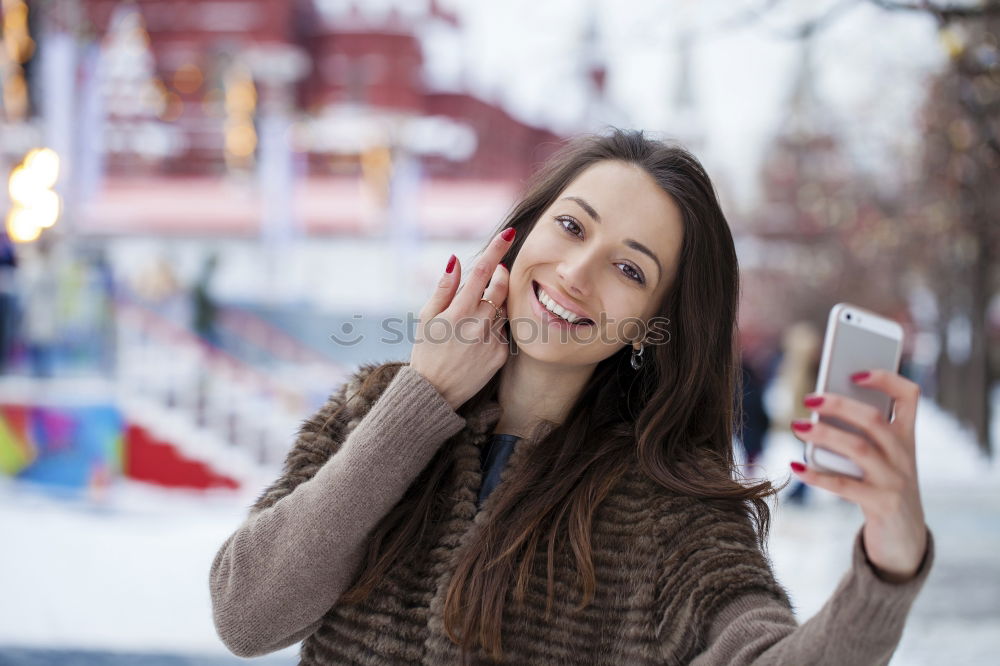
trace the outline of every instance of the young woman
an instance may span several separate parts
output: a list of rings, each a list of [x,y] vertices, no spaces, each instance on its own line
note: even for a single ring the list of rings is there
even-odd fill
[[[857,461],[867,476],[859,481],[792,466],[802,480],[860,504],[866,520],[855,536],[850,567],[830,600],[815,617],[800,626],[764,551],[774,485],[744,481],[735,466],[732,445],[739,367],[735,340],[739,280],[733,240],[707,174],[692,155],[634,130],[575,139],[543,166],[460,285],[463,269],[453,255],[423,310],[410,361],[363,365],[303,427],[279,479],[258,498],[245,522],[223,543],[210,569],[214,619],[223,642],[238,656],[262,655],[302,640],[301,664],[505,663],[531,664],[885,664],[898,643],[906,616],[933,563],[933,539],[924,521],[915,468],[914,433],[917,386],[899,375],[875,371],[857,380],[896,399],[891,423],[865,405],[834,394],[806,397],[809,408],[862,427],[871,442],[825,424],[813,424],[808,438]]]

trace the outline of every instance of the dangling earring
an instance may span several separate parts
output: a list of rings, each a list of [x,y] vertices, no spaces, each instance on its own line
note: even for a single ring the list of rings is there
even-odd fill
[[[634,348],[630,359],[633,370],[639,370],[643,364],[643,360],[642,356],[644,349],[642,343],[638,343],[640,344],[638,351]]]

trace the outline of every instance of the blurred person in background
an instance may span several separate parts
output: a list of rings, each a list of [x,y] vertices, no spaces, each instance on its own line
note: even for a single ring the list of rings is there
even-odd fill
[[[219,261],[218,253],[212,252],[205,259],[200,273],[194,284],[191,292],[193,320],[192,324],[195,331],[203,341],[214,347],[220,347],[221,343],[217,327],[219,306],[211,290],[211,286]]]
[[[96,247],[89,264],[95,291],[98,311],[96,318],[98,338],[98,363],[102,373],[108,376],[113,375],[116,365],[117,330],[115,317],[116,309],[117,289],[114,272],[106,251],[103,247]]]
[[[23,255],[24,260],[20,270],[20,297],[21,307],[20,336],[26,349],[30,375],[50,379],[56,372],[59,330],[59,312],[58,307],[59,285],[57,251],[53,237],[49,234],[43,234],[27,248]]]
[[[171,261],[165,256],[161,255],[138,274],[130,285],[132,294],[142,305],[150,307],[174,323],[184,323],[188,309],[187,297]]]
[[[751,478],[757,477],[759,473],[758,465],[764,451],[767,434],[771,426],[771,421],[765,408],[763,397],[766,381],[761,370],[756,367],[748,353],[742,353],[740,364],[743,390],[742,401],[742,411],[745,419],[738,431],[739,439],[743,447],[746,460],[746,477]]]
[[[800,625],[765,553],[770,516],[767,500],[781,490],[766,479],[746,485],[738,478],[733,445],[739,365],[736,323],[740,279],[733,237],[708,175],[690,152],[632,130],[574,138],[546,162],[468,271],[453,254],[423,308],[409,362],[366,363],[302,426],[279,478],[263,491],[244,520],[220,547],[210,567],[209,583],[216,629],[231,652],[250,658],[299,642],[301,664],[465,663],[489,660],[511,663],[869,664],[887,662],[898,643],[910,608],[932,565],[935,548],[918,493],[914,454],[915,384],[895,374],[876,371],[855,380],[898,400],[893,424],[871,421],[868,405],[829,393],[812,408],[858,425],[881,449],[859,461],[867,475],[863,483],[792,466],[802,479],[859,503],[866,519],[854,537],[851,561],[840,586],[812,620]],[[816,424],[812,439],[858,460],[853,436],[829,424]]]
[[[17,256],[15,247],[5,229],[0,229],[0,374],[6,373],[9,364],[11,351],[16,334],[17,320]]]
[[[743,421],[736,429],[736,434],[742,448],[745,459],[746,468],[744,473],[747,478],[763,477],[767,474],[760,466],[760,462],[763,457],[772,422],[765,403],[765,393],[781,350],[751,323],[739,329],[742,400],[741,408],[738,413],[742,413]]]
[[[803,396],[815,390],[818,374],[822,343],[820,335],[815,326],[809,322],[801,321],[788,327],[782,337],[782,355],[775,373],[774,383],[771,388],[774,392],[768,402],[775,423],[786,423],[795,419],[808,419],[811,411],[802,404]],[[805,504],[808,499],[808,485],[800,480],[796,480],[785,499],[797,504]]]

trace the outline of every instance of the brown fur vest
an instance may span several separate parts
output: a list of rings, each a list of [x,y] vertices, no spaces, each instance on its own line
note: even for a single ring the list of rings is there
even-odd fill
[[[775,580],[769,563],[757,545],[747,517],[726,512],[695,499],[672,494],[631,468],[594,513],[592,541],[597,593],[589,606],[576,612],[580,592],[571,560],[562,560],[556,568],[552,619],[544,619],[547,583],[545,547],[537,553],[524,609],[509,600],[503,616],[502,645],[506,664],[685,664],[702,650],[711,620],[722,605],[743,593],[765,591],[790,607],[786,592]],[[301,664],[461,664],[460,649],[447,638],[442,621],[443,601],[457,556],[472,534],[490,517],[490,501],[478,512],[477,499],[481,479],[479,451],[502,413],[499,404],[492,402],[467,418],[466,427],[444,444],[454,462],[444,486],[446,512],[429,538],[431,546],[397,563],[366,600],[357,606],[333,605],[317,631],[302,642]],[[295,448],[289,453],[283,478],[261,496],[254,508],[267,508],[317,471],[364,416],[404,363],[363,364],[305,425]],[[517,474],[529,447],[517,445],[494,494],[503,487],[503,478]],[[332,410],[346,403],[349,408],[332,420]],[[478,651],[473,663],[493,663]]]

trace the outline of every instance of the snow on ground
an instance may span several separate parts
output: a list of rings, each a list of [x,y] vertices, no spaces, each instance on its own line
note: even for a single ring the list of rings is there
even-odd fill
[[[105,506],[54,499],[34,488],[4,486],[0,508],[0,530],[6,542],[0,554],[0,571],[4,571],[4,599],[0,606],[0,645],[215,654],[229,654],[214,632],[207,579],[212,558],[223,541],[241,521],[253,499],[249,494],[209,497],[164,489],[126,480],[115,487]]]
[[[105,497],[79,501],[56,498],[40,489],[7,480],[0,484],[0,533],[5,536],[0,555],[4,594],[0,603],[0,647],[0,662],[14,664],[12,647],[125,651],[221,657],[229,654],[214,632],[208,588],[208,569],[219,546],[244,518],[248,507],[277,471],[269,470],[243,492],[210,495],[173,491],[129,481],[118,482]],[[939,547],[936,565],[914,608],[892,666],[950,663],[987,664],[1000,650],[1000,530],[1000,466],[979,457],[970,436],[928,400],[918,409],[918,466],[928,522]],[[769,549],[778,578],[789,589],[800,621],[806,620],[821,607],[847,568],[852,540],[863,519],[859,508],[814,488],[808,505],[778,504]],[[786,479],[789,460],[802,458],[798,442],[790,434],[773,437],[762,464],[772,480]],[[274,654],[268,663],[296,663],[297,645]]]

